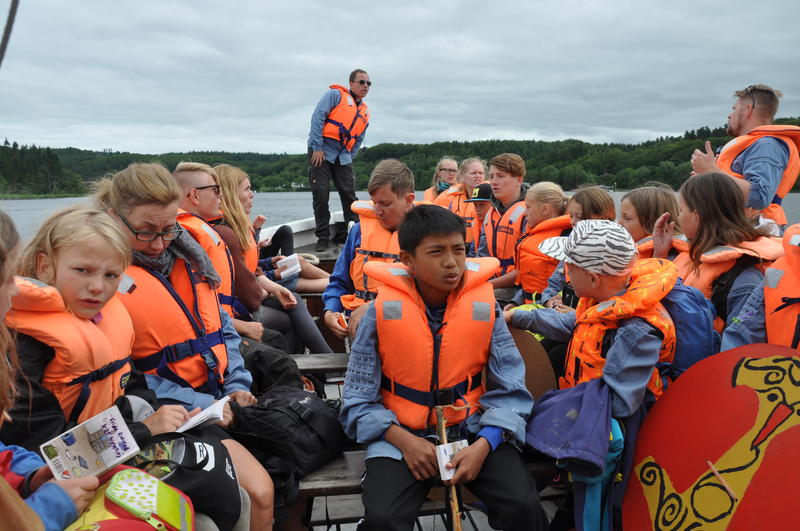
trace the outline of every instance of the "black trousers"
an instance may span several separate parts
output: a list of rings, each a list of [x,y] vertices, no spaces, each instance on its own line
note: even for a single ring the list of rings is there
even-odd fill
[[[292,228],[286,225],[282,225],[276,230],[271,239],[270,244],[260,250],[260,259],[268,258],[280,255],[288,256],[294,253],[293,233]]]
[[[326,242],[330,241],[330,211],[328,205],[331,179],[335,185],[341,201],[345,223],[358,220],[357,216],[351,211],[351,203],[357,199],[354,189],[355,185],[355,178],[352,164],[343,165],[338,162],[331,163],[326,160],[318,167],[311,165],[310,160],[312,151],[309,147],[308,153],[309,165],[309,183],[312,194],[313,207],[316,227],[315,234],[318,240]]]
[[[508,531],[535,531],[548,529],[547,519],[539,501],[534,481],[518,451],[506,442],[488,455],[478,476],[474,481],[465,485],[489,507],[489,523],[493,528]],[[416,481],[404,461],[399,461],[389,458],[367,458],[362,497],[365,508],[365,517],[358,527],[358,531],[407,531],[412,529],[417,515],[427,493],[434,484],[434,480]]]

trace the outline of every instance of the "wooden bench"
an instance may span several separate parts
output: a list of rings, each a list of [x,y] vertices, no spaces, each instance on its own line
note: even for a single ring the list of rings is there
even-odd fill
[[[307,498],[306,517],[310,525],[332,525],[358,521],[363,515],[363,506],[359,495],[362,491],[361,481],[364,470],[365,450],[344,452],[343,455],[302,479],[299,484],[300,496]],[[533,477],[544,479],[551,477],[555,470],[554,459],[542,459],[527,463]],[[421,509],[420,516],[439,514],[448,509],[441,501],[427,500]],[[563,491],[548,487],[540,493],[540,499],[549,499],[563,496]],[[314,507],[315,498],[326,497],[337,496],[334,504],[328,505],[326,499],[324,508]]]
[[[298,367],[301,372],[323,372],[321,373],[344,372],[346,370],[349,357],[349,353],[324,353],[320,354],[295,354],[288,356],[296,362]]]

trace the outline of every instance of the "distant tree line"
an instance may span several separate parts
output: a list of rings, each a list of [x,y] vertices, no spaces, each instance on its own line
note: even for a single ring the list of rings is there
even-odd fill
[[[20,146],[15,142],[11,143],[6,139],[0,147],[0,193],[11,194],[28,194],[85,193],[87,189],[85,180],[80,174],[64,169],[56,150],[34,146]]]
[[[510,152],[519,154],[526,161],[528,182],[547,180],[556,182],[568,190],[584,183],[597,183],[627,190],[648,181],[660,181],[677,188],[688,177],[691,170],[689,161],[692,151],[697,148],[703,149],[705,140],[709,140],[715,148],[724,145],[730,138],[723,127],[703,127],[676,137],[664,137],[638,144],[593,144],[577,140],[551,141],[490,140],[467,142],[439,142],[428,144],[381,144],[364,149],[354,161],[358,189],[366,188],[370,173],[379,160],[396,157],[406,163],[416,175],[417,189],[428,188],[437,160],[446,155],[458,160],[476,156],[487,160],[499,153]],[[208,151],[151,155],[122,152],[81,150],[74,148],[53,149],[11,144],[6,141],[0,152],[0,192],[57,193],[84,191],[89,182],[119,170],[134,162],[159,162],[172,170],[180,161],[189,160],[213,165],[227,163],[240,167],[249,174],[255,187],[261,191],[289,189],[307,182],[307,155],[212,152]],[[800,125],[800,118],[785,118],[776,120],[778,124]]]

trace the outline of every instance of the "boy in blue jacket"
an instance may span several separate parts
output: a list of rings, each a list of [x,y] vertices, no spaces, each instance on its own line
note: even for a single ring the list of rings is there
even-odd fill
[[[447,466],[456,473],[446,484],[464,484],[488,505],[491,526],[506,530],[539,530],[548,526],[532,479],[518,452],[533,401],[524,384],[524,364],[503,320],[488,279],[496,272],[499,263],[495,258],[465,259],[465,225],[461,218],[438,206],[422,205],[410,210],[399,229],[400,264],[368,263],[365,270],[381,281],[376,300],[366,308],[353,345],[345,383],[341,420],[347,434],[367,447],[363,488],[365,515],[358,530],[411,530],[420,506],[439,473],[434,443],[436,431],[435,405],[455,407],[444,409],[449,440],[466,439],[470,445],[458,453]]]

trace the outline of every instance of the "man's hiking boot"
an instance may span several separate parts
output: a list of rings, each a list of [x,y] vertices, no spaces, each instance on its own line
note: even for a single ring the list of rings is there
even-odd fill
[[[318,253],[322,253],[328,250],[329,248],[329,242],[325,240],[318,240],[314,248],[314,252]]]

